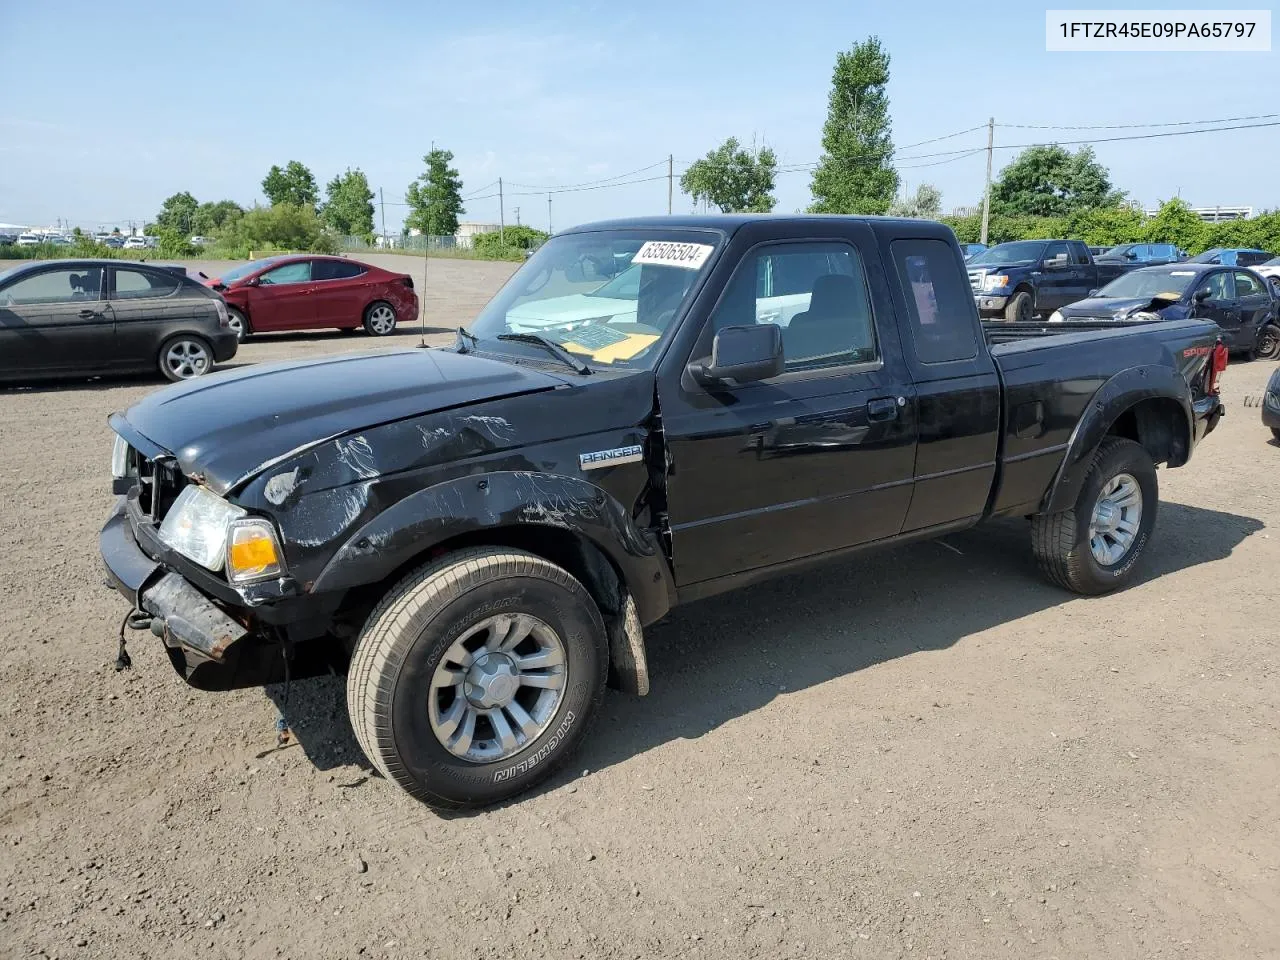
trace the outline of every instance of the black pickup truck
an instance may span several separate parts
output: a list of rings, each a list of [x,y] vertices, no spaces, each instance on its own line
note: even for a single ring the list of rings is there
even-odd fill
[[[1109,331],[1045,335],[1043,326],[989,348],[953,232],[939,223],[877,218],[716,216],[639,219],[588,225],[556,235],[527,261],[453,345],[247,367],[159,391],[112,418],[115,507],[99,537],[111,584],[134,606],[125,623],[161,637],[175,667],[195,687],[217,690],[345,669],[350,719],[366,755],[387,778],[433,806],[485,805],[527,789],[564,761],[586,730],[607,683],[637,694],[649,689],[643,629],[678,604],[864,549],[946,534],[995,516],[1029,517],[1031,552],[1051,582],[1090,595],[1129,584],[1154,532],[1158,501],[1156,465],[1182,466],[1222,414],[1217,381],[1227,359],[1214,324],[1200,320],[1157,322]],[[583,264],[623,258],[628,266],[610,281],[588,276]]]
[[[1027,322],[1089,296],[1091,291],[1102,287],[1120,275],[1143,264],[1136,260],[1095,261],[1088,248],[1081,240],[1027,240],[999,244],[967,262],[967,271],[973,296],[982,317]]]

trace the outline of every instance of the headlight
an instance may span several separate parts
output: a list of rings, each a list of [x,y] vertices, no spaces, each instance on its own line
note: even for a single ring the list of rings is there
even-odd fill
[[[1131,314],[1125,319],[1132,321],[1150,322],[1155,321],[1159,321],[1163,319],[1159,314],[1145,311],[1140,311]]]
[[[263,518],[252,518],[234,521],[230,526],[226,550],[226,567],[228,579],[231,583],[243,583],[280,575],[283,571],[282,554],[272,524]]]
[[[1049,317],[1049,323],[1057,323],[1064,322],[1064,318],[1059,310],[1055,310]]]
[[[129,445],[118,433],[114,438],[111,456],[111,474],[113,479],[122,479],[129,475]]]
[[[1009,279],[1007,275],[986,275],[983,280],[983,290],[988,291],[1007,286]]]
[[[162,541],[186,557],[212,571],[218,571],[223,567],[229,524],[245,516],[246,510],[229,503],[202,487],[189,484],[180,494],[161,524],[159,536]]]

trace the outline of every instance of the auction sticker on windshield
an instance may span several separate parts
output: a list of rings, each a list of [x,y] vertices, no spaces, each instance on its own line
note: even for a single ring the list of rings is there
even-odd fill
[[[648,264],[672,266],[695,270],[700,269],[714,249],[712,245],[675,242],[647,241],[631,260],[632,264]]]

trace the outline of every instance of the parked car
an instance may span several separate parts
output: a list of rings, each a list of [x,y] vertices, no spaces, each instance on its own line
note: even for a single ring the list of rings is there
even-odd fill
[[[206,237],[199,235],[193,235],[189,241],[192,245],[201,246],[211,242],[211,238]]]
[[[1096,263],[1128,263],[1136,266],[1161,264],[1177,262],[1185,257],[1176,245],[1164,243],[1127,243],[1112,247],[1100,255],[1094,255]]]
[[[24,380],[66,375],[159,371],[170,380],[182,380],[200,376],[236,354],[237,341],[221,297],[198,282],[143,264],[112,260],[61,260],[23,264],[0,274],[0,380]]]
[[[1074,240],[1029,240],[996,245],[968,262],[968,274],[972,290],[981,316],[1024,322],[1086,297],[1089,291],[1099,287],[1135,266],[1130,263],[1096,263],[1083,242]]]
[[[1263,424],[1270,429],[1275,440],[1280,442],[1280,367],[1277,367],[1271,374],[1264,393],[1261,415]]]
[[[21,247],[30,246],[37,246],[44,242],[42,238],[38,235],[30,233],[19,234],[15,245]]]
[[[984,252],[988,249],[987,245],[980,243],[961,243],[960,248],[965,259],[967,261]]]
[[[1221,328],[1223,341],[1228,349],[1263,359],[1280,359],[1280,320],[1277,316],[1277,304],[1263,279],[1252,270],[1207,264],[1185,263],[1141,268],[1118,278],[1086,299],[1059,309],[1050,317],[1050,322],[1101,323],[1182,319],[1195,317],[1213,320]]]
[[[233,327],[242,338],[255,333],[315,328],[364,329],[372,336],[385,336],[393,333],[398,323],[409,323],[417,318],[419,306],[412,277],[346,258],[308,255],[286,255],[250,262],[207,280],[208,285],[221,293],[227,301]]]
[[[113,249],[122,249],[125,245],[125,239],[119,236],[110,236],[101,242],[106,246]]]
[[[54,234],[55,235],[49,235],[45,238],[47,243],[57,246],[68,246],[73,245],[74,241],[67,236]]]
[[[7,247],[15,245],[17,237],[11,234],[0,234],[0,247]]]
[[[1249,267],[1261,264],[1274,257],[1272,253],[1254,248],[1211,248],[1191,258],[1189,262]]]
[[[555,235],[519,269],[452,348],[379,352],[259,367],[153,393],[109,421],[116,433],[112,488],[121,495],[98,541],[112,582],[136,611],[127,622],[162,638],[174,665],[193,686],[216,690],[346,668],[349,711],[361,747],[386,778],[425,802],[449,809],[491,803],[525,791],[561,765],[585,735],[608,678],[637,694],[649,689],[643,629],[679,604],[870,548],[963,530],[990,516],[1029,517],[1033,552],[1053,584],[1088,595],[1132,584],[1157,528],[1157,462],[1180,467],[1222,415],[1218,379],[1227,362],[1214,324],[1190,319],[1061,337],[1028,330],[1028,342],[987,347],[952,230],[923,220],[738,216],[645,218],[584,226]],[[560,336],[514,332],[511,311],[563,296],[589,261],[623,248],[640,271],[635,321],[601,322]],[[808,307],[783,328],[760,319],[759,279],[779,269],[812,276]]]
[[[1280,300],[1280,257],[1274,257],[1251,268],[1266,280],[1276,298]]]
[[[124,241],[122,245],[124,249],[145,249],[149,246],[145,237],[137,236],[129,236]]]

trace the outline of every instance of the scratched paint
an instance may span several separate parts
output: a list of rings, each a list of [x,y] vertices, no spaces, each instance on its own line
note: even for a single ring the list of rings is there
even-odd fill
[[[299,546],[308,547],[320,547],[344,537],[354,525],[367,507],[369,499],[369,484],[359,484],[354,486],[326,491],[303,498],[288,519],[287,537]]]
[[[334,446],[339,460],[343,463],[360,479],[371,479],[377,477],[379,473],[372,446],[363,434],[352,437],[336,440]]]
[[[300,469],[295,467],[294,469],[277,474],[268,480],[265,485],[263,494],[267,501],[277,506],[283,504],[288,497],[294,492],[300,481]]]

